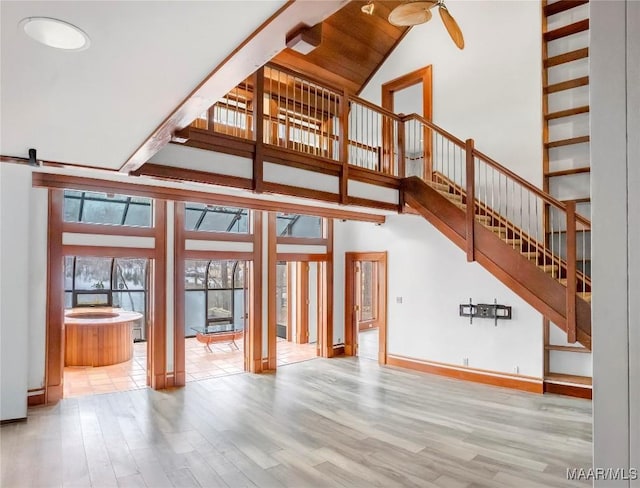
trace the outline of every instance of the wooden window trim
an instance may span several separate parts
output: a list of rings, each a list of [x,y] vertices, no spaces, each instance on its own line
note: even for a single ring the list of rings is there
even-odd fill
[[[155,231],[153,227],[145,227],[118,225],[85,223],[77,222],[62,222],[62,231],[68,233],[92,234],[101,235],[117,235],[143,237],[151,237],[155,236]]]
[[[47,404],[54,403],[63,398],[64,356],[64,291],[63,282],[60,278],[64,273],[64,255],[123,257],[138,257],[152,259],[154,278],[151,292],[152,302],[150,309],[152,327],[149,333],[147,348],[148,352],[147,384],[155,389],[163,389],[166,385],[166,229],[166,202],[162,200],[153,201],[154,227],[145,230],[152,230],[155,243],[155,248],[127,248],[123,247],[63,245],[62,238],[65,227],[63,216],[64,197],[62,188],[49,190],[48,215],[47,304],[44,399]],[[81,224],[83,229],[98,225],[102,235],[122,235],[123,226],[101,226],[97,224]],[[72,223],[71,230],[76,227]]]

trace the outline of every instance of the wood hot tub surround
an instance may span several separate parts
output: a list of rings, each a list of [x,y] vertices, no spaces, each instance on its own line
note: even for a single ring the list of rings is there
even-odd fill
[[[88,309],[84,308],[77,308],[65,312],[65,366],[107,366],[123,362],[133,358],[133,342],[132,333],[133,323],[142,317],[141,313],[109,308]]]

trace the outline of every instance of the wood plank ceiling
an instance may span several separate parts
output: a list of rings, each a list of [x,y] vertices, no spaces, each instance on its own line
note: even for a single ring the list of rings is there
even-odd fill
[[[274,62],[306,75],[329,83],[335,86],[344,87],[352,94],[358,94],[408,31],[409,27],[397,27],[390,24],[387,19],[390,11],[403,1],[375,1],[374,15],[367,15],[361,11],[361,7],[369,2],[361,1],[352,1],[324,21],[322,27],[322,41],[319,47],[306,56],[287,48],[274,58]]]

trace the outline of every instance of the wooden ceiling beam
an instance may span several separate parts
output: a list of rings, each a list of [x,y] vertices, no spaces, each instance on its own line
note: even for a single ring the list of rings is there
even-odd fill
[[[381,224],[386,221],[385,215],[329,207],[319,202],[322,206],[315,206],[275,200],[259,199],[241,196],[213,193],[188,189],[127,182],[50,173],[34,172],[32,176],[33,187],[56,189],[72,189],[105,193],[114,193],[158,199],[226,206],[232,206],[257,210],[294,213],[322,217],[368,222]],[[176,178],[180,179],[180,173],[185,170],[178,168],[169,168],[164,177],[170,179],[172,169]]]
[[[174,132],[187,126],[235,86],[285,48],[285,38],[288,33],[302,24],[314,25],[322,21],[343,6],[349,0],[319,0],[313,1],[289,0],[207,76],[141,144],[121,167],[119,171],[127,173],[137,170],[152,156],[169,142]]]

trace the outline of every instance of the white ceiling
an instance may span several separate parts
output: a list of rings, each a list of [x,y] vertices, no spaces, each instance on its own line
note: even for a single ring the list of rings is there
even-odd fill
[[[36,148],[40,159],[112,169],[118,169],[164,119],[214,68],[283,4],[284,0],[234,1],[4,1],[0,2],[1,31],[0,116],[0,155],[26,158],[28,148]],[[83,29],[91,39],[90,49],[79,52],[66,52],[46,47],[28,38],[18,26],[21,19],[31,16],[54,17],[71,23]]]

